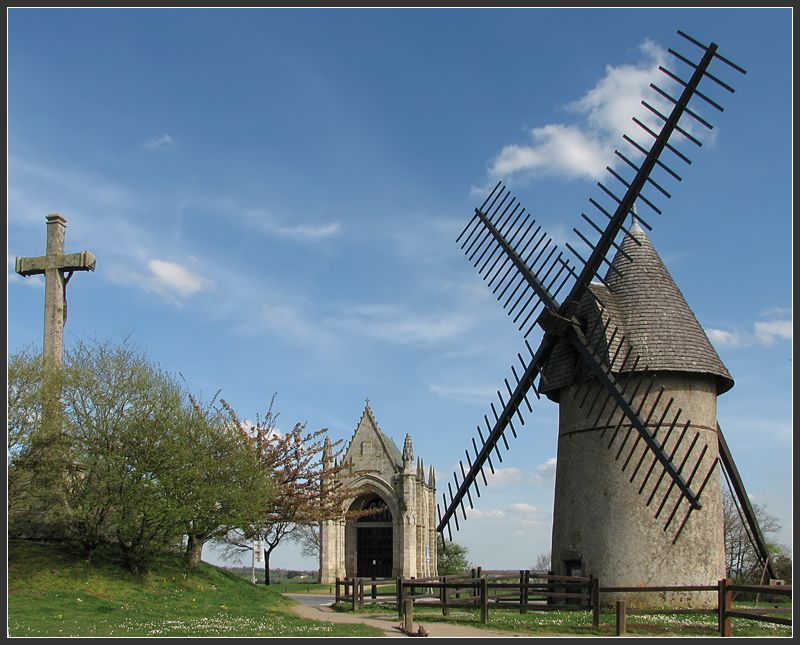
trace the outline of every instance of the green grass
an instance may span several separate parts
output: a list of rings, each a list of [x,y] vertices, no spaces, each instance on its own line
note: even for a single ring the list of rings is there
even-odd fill
[[[420,604],[415,604],[414,621],[424,624],[428,622],[449,622],[497,631],[503,631],[540,636],[553,635],[599,635],[606,636],[615,635],[615,616],[613,612],[601,613],[600,630],[592,629],[590,613],[581,611],[531,611],[521,615],[518,610],[490,607],[488,624],[482,625],[479,610],[452,608],[448,617],[442,616],[441,608],[426,608]],[[718,636],[717,614],[636,614],[628,612],[627,634],[651,636]],[[732,622],[732,636],[791,636],[791,628],[779,625],[734,618]],[[365,614],[388,613],[396,615],[397,605],[388,603],[380,605],[365,605],[364,609],[356,612]],[[351,611],[351,603],[341,602],[332,606],[337,611]],[[784,618],[788,614],[778,614]]]
[[[165,555],[148,573],[138,577],[128,573],[111,555],[99,553],[88,563],[72,554],[61,545],[10,541],[8,559],[8,632],[10,636],[371,636],[383,635],[381,631],[364,625],[312,621],[299,618],[291,611],[292,601],[281,596],[282,589],[257,587],[215,567],[203,563],[195,572],[187,572],[177,555]]]

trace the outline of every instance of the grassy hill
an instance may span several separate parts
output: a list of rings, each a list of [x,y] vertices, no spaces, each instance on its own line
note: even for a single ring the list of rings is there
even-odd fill
[[[196,571],[187,572],[178,555],[165,555],[150,572],[140,577],[132,576],[110,553],[97,553],[89,563],[71,553],[63,545],[10,541],[8,557],[8,636],[360,636],[381,635],[381,631],[362,625],[339,624],[302,620],[291,612],[292,601],[283,597],[275,590],[254,586],[234,575],[204,563]]]

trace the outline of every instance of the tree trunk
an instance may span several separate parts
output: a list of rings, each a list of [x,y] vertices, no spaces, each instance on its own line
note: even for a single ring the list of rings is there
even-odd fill
[[[185,554],[186,565],[187,564],[189,568],[196,568],[199,564],[201,560],[202,549],[206,540],[199,535],[195,535],[189,534]]]
[[[270,576],[270,559],[271,549],[265,549],[264,554],[264,561],[265,581],[265,585],[271,585]]]

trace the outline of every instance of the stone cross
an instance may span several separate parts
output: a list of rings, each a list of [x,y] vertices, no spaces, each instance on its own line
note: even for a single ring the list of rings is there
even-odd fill
[[[63,330],[66,319],[66,286],[74,271],[94,271],[96,263],[95,255],[87,251],[69,254],[64,254],[64,246],[66,226],[66,219],[55,213],[47,215],[47,234],[46,255],[36,257],[16,257],[15,268],[17,273],[26,277],[32,275],[45,274],[45,300],[43,353],[46,364],[60,364],[63,360]]]

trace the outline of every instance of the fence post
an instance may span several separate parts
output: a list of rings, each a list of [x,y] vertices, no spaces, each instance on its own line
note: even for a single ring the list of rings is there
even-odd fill
[[[480,578],[480,591],[481,613],[481,624],[487,624],[488,620],[488,582],[486,578]]]
[[[449,610],[447,607],[447,601],[448,597],[447,590],[447,576],[442,576],[440,579],[443,585],[440,591],[441,600],[442,606],[442,615],[445,616],[449,615]]]
[[[600,621],[599,589],[599,579],[593,575],[590,576],[591,582],[591,594],[592,616],[592,628],[596,630],[599,629]]]
[[[519,574],[519,579],[520,583],[519,594],[520,614],[524,613],[524,593],[525,575],[524,577],[525,571],[520,569]]]
[[[403,582],[402,577],[398,577],[396,584],[397,602],[399,618],[402,619],[403,617]]]
[[[731,637],[731,620],[727,614],[732,604],[732,592],[728,588],[732,581],[728,578],[719,580],[718,593],[718,617],[719,635],[722,637]]]
[[[371,584],[371,598],[376,600],[377,596],[377,589],[375,584]],[[372,580],[375,580],[375,577],[373,575]]]
[[[414,601],[411,599],[406,599],[403,604],[404,622],[404,629],[407,633],[411,634],[413,631],[413,611]]]
[[[339,602],[341,598],[340,587],[340,578],[337,576],[335,580],[335,602]]]
[[[352,588],[351,602],[352,606],[352,610],[354,611],[356,610],[358,590],[357,579],[356,577],[353,577],[351,582]]]
[[[359,578],[359,609],[363,609],[364,605],[364,580],[363,578]]]
[[[524,573],[523,598],[523,606],[522,613],[527,613],[528,608],[529,596],[530,574],[530,570],[525,570]]]
[[[616,635],[619,636],[626,634],[626,601],[618,600],[616,602]]]

